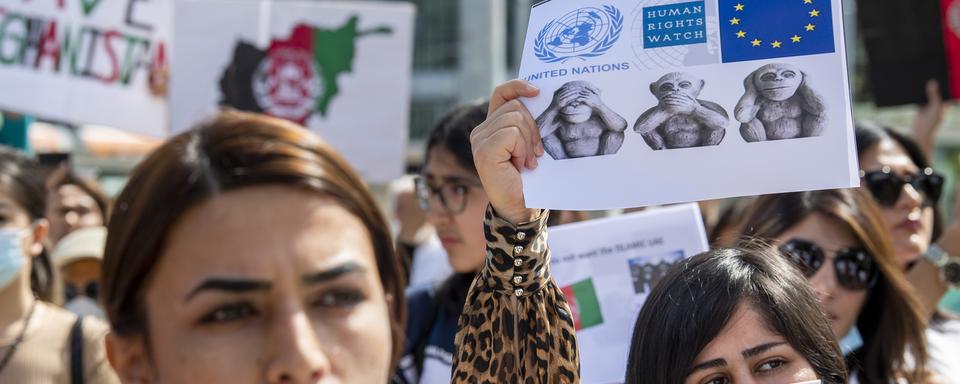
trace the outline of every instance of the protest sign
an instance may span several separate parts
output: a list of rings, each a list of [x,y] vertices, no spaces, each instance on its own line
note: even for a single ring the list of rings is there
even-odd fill
[[[168,72],[171,0],[32,0],[28,1],[5,1],[0,7],[0,109],[36,115],[43,118],[78,124],[101,124],[156,137],[166,135],[167,115],[165,94]]]
[[[581,380],[586,384],[623,382],[633,327],[642,305],[655,285],[676,262],[709,249],[699,209],[695,203],[551,228],[548,243],[552,251],[551,272],[556,282],[567,298],[575,321],[581,361]]]
[[[175,54],[172,65],[171,114],[173,131],[181,131],[211,116],[221,106],[269,114],[303,124],[319,133],[341,153],[369,182],[385,182],[400,176],[403,172],[409,119],[414,7],[408,3],[356,2],[183,0],[178,2],[175,11]]]
[[[793,191],[859,186],[849,97],[840,0],[685,0],[550,0],[539,3],[532,9],[519,76],[541,88],[540,96],[523,101],[537,121],[546,151],[537,170],[523,174],[525,201],[531,207],[580,210],[620,208]]]

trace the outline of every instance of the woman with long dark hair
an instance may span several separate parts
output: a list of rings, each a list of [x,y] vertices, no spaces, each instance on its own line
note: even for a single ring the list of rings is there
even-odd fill
[[[695,384],[736,383],[789,383],[818,380],[828,384],[847,383],[846,366],[828,323],[822,315],[815,297],[805,279],[786,262],[767,250],[719,248],[681,261],[653,289],[642,308],[635,325],[625,382],[632,384],[684,383]]]
[[[918,294],[929,322],[927,333],[931,368],[943,376],[960,382],[960,364],[954,363],[960,351],[960,319],[937,308],[938,304],[950,285],[960,289],[960,276],[949,271],[960,267],[960,218],[956,217],[945,226],[940,206],[945,177],[933,169],[924,151],[915,140],[890,129],[868,124],[858,124],[856,129],[857,147],[862,175],[862,189],[867,190],[879,207],[882,221],[889,231],[895,253],[911,285]]]
[[[53,270],[43,244],[50,225],[44,217],[45,197],[42,180],[37,178],[40,170],[33,161],[22,154],[0,145],[0,382],[21,383],[33,382],[56,383],[112,383],[118,381],[106,360],[103,342],[108,329],[105,325],[93,318],[83,319],[50,303],[53,296]]]
[[[297,383],[312,382],[386,383],[393,374],[402,344],[404,311],[403,280],[388,226],[362,180],[330,146],[301,126],[274,118],[231,111],[167,141],[137,167],[117,201],[111,218],[103,265],[103,296],[112,332],[107,341],[110,361],[125,383]]]
[[[904,276],[879,212],[866,193],[857,189],[845,189],[758,196],[743,226],[743,239],[771,241],[809,280],[820,299],[821,305],[830,320],[835,336],[839,339],[852,332],[859,334],[863,342],[847,355],[851,376],[862,382],[884,384],[903,381],[910,383],[926,383],[929,375],[926,342],[924,336],[926,321],[919,303]]]

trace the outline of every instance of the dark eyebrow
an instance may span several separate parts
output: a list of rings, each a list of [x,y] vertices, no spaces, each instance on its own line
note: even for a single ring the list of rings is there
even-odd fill
[[[760,354],[778,346],[786,344],[785,342],[772,342],[753,347],[742,351],[741,353],[744,358],[749,358]]]
[[[722,359],[716,359],[712,360],[702,363],[696,365],[691,369],[689,375],[697,371],[704,370],[726,366],[727,364],[725,360],[721,358]]]
[[[330,269],[309,274],[303,276],[301,281],[305,284],[318,284],[339,278],[352,273],[364,273],[368,270],[360,265],[352,262],[348,262]]]
[[[269,282],[263,281],[243,279],[221,278],[212,278],[206,280],[188,293],[184,301],[188,301],[198,294],[204,291],[223,291],[233,293],[244,293],[254,291],[263,291],[270,290],[272,286]]]

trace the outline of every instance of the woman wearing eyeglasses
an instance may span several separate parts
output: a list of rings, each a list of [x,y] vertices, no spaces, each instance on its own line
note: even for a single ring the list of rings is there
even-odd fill
[[[421,174],[416,180],[416,190],[421,206],[427,213],[427,219],[436,230],[454,273],[437,287],[416,288],[408,293],[408,314],[406,346],[400,364],[400,376],[406,383],[449,383],[458,321],[471,283],[483,264],[485,241],[483,230],[483,217],[488,201],[475,170],[469,140],[471,130],[484,121],[487,107],[485,103],[475,103],[459,107],[450,112],[436,124],[427,141],[425,163]]]
[[[956,364],[956,356],[960,355],[960,320],[937,309],[937,304],[949,286],[960,288],[960,248],[960,221],[956,216],[949,225],[944,227],[939,205],[945,178],[932,169],[919,145],[912,139],[891,130],[860,123],[856,130],[857,146],[862,172],[862,186],[867,189],[880,208],[882,221],[889,230],[894,250],[909,281],[919,296],[930,325],[927,334],[932,369],[954,381],[960,381],[960,364]]]
[[[835,335],[840,338],[857,329],[863,345],[853,345],[847,357],[853,382],[886,384],[895,382],[926,383],[929,378],[924,330],[926,321],[920,305],[902,274],[900,262],[894,252],[879,213],[867,194],[860,189],[806,192],[763,196],[758,198],[743,227],[743,239],[771,240],[781,251],[809,280],[820,299],[822,308],[830,321]]]

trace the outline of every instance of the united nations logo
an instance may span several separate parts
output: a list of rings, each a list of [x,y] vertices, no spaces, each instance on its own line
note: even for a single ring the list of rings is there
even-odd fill
[[[601,8],[587,7],[575,10],[549,22],[541,29],[534,43],[534,51],[537,58],[546,63],[564,62],[572,58],[586,59],[603,55],[618,41],[623,25],[623,16],[617,7],[606,5]]]
[[[252,78],[252,86],[253,94],[257,104],[268,114],[298,122],[303,124],[312,113],[316,105],[316,98],[321,94],[322,88],[318,75],[319,71],[311,54],[304,50],[288,48],[283,48],[272,52],[259,64]]]

